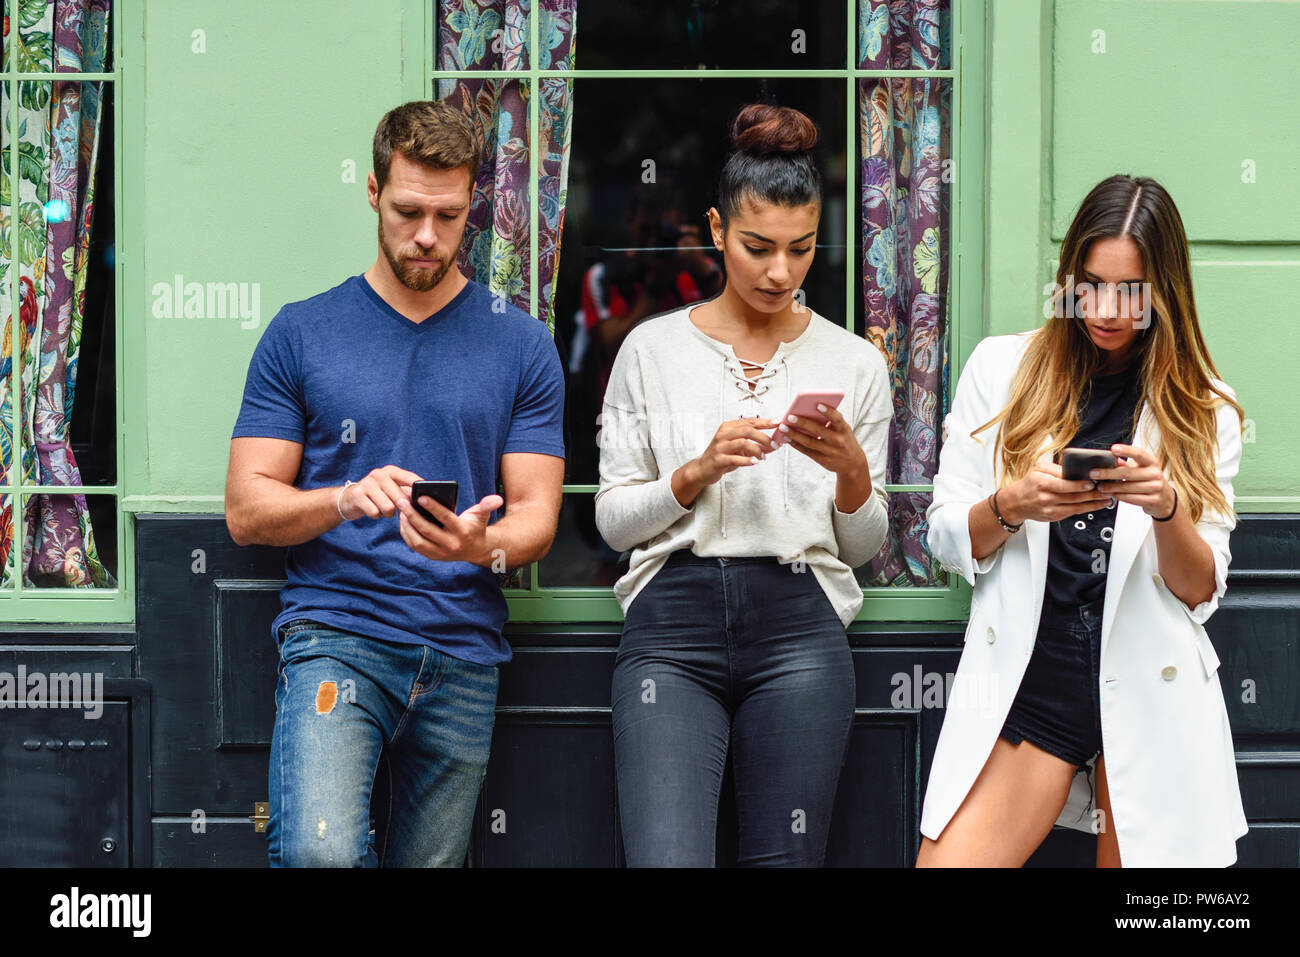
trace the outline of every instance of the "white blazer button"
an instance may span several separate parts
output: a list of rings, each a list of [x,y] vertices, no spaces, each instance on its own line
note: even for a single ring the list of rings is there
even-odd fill
[[[1170,665],[1163,668],[1161,672],[1162,678],[1167,681],[1173,680],[1176,676],[1177,670],[1175,666]]]
[[[1152,581],[1158,586],[1164,586],[1164,582],[1160,574],[1156,573],[1152,575]]]
[[[995,630],[993,626],[988,626],[986,634],[988,643],[993,644],[996,639],[996,635]]]

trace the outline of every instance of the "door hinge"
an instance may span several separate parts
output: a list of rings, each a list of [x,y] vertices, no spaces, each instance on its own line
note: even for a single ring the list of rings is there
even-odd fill
[[[254,829],[256,833],[265,833],[269,820],[269,801],[262,802],[255,802],[254,809],[254,814],[249,816],[249,820],[254,821]]]

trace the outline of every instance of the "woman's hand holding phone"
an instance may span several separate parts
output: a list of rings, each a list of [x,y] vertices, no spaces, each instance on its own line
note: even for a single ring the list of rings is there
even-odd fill
[[[1018,525],[1026,518],[1042,521],[1056,521],[1071,515],[1109,507],[1112,503],[1112,494],[1097,491],[1092,480],[1073,481],[1062,478],[1062,466],[1054,463],[1040,464],[1022,478],[1001,490],[998,496],[998,506],[1007,522]]]
[[[758,418],[744,418],[723,422],[720,426],[704,452],[695,460],[695,476],[701,485],[715,484],[725,474],[741,467],[756,464],[774,449],[771,437],[762,430],[772,430],[777,424],[777,420]]]
[[[1152,517],[1162,517],[1171,514],[1175,506],[1175,493],[1166,478],[1155,455],[1146,449],[1125,444],[1112,445],[1112,451],[1127,462],[1111,469],[1093,469],[1093,474],[1100,490],[1113,495],[1116,499],[1137,505]]]
[[[787,437],[791,445],[837,476],[859,474],[868,468],[866,456],[847,421],[837,409],[825,404],[818,404],[817,411],[829,421],[822,423],[808,417],[791,414],[778,427]]]
[[[723,421],[703,453],[677,469],[672,475],[671,486],[674,495],[683,508],[689,508],[705,486],[717,483],[723,475],[740,467],[757,464],[774,448],[771,437],[761,430],[770,430],[776,426],[776,420],[758,418]]]

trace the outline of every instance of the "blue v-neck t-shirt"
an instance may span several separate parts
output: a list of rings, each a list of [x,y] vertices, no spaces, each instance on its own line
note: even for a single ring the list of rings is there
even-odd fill
[[[501,455],[519,452],[564,456],[563,426],[564,380],[559,356],[546,325],[471,280],[439,311],[418,323],[405,318],[380,297],[360,274],[315,297],[285,305],[267,326],[251,358],[240,411],[232,435],[282,438],[303,444],[301,467],[293,484],[300,489],[340,486],[385,465],[396,465],[429,480],[456,480],[459,484],[458,514],[497,490]],[[272,636],[287,621],[302,617],[375,639],[428,645],[462,660],[495,666],[512,656],[501,632],[509,611],[496,575],[489,566],[431,560],[411,550],[400,537],[398,514],[376,519],[361,517],[287,549],[281,612],[271,624]]]

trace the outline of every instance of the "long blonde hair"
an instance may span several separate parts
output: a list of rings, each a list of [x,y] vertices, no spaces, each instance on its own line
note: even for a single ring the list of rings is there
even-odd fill
[[[1092,242],[1099,238],[1131,237],[1141,253],[1150,301],[1150,323],[1134,343],[1142,398],[1149,405],[1160,431],[1160,446],[1152,450],[1194,523],[1209,508],[1225,516],[1235,516],[1216,480],[1217,406],[1231,403],[1244,425],[1243,407],[1212,384],[1211,377],[1221,379],[1202,339],[1194,303],[1185,231],[1179,213],[1167,192],[1154,179],[1115,175],[1096,185],[1084,200],[1063,241],[1056,279],[1053,316],[1032,336],[1013,379],[1008,404],[995,417],[972,431],[972,437],[1002,420],[999,487],[1019,479],[1033,469],[1047,442],[1054,462],[1078,430],[1080,401],[1086,386],[1103,361],[1101,350],[1093,343],[1077,310],[1060,308],[1083,269]],[[1134,412],[1135,429],[1142,402]]]

